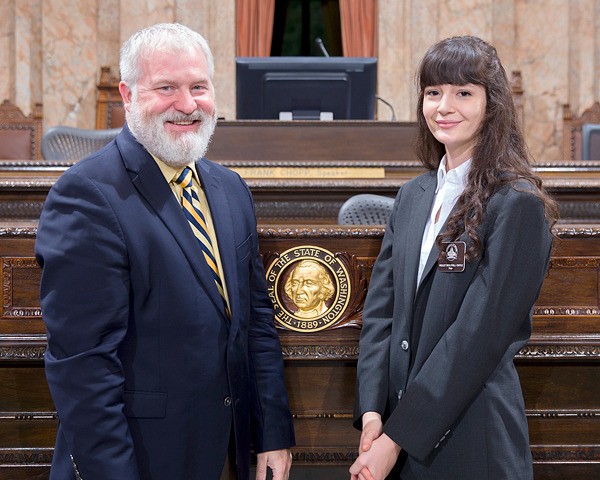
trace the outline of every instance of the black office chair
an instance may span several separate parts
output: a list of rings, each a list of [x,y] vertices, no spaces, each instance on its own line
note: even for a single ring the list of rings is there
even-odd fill
[[[343,225],[386,225],[393,208],[394,198],[371,194],[360,194],[351,197],[342,205],[338,214],[338,224]]]
[[[100,149],[111,141],[121,130],[121,128],[98,130],[91,130],[65,126],[58,126],[48,129],[41,139],[41,147],[42,157],[46,160],[53,160],[57,161],[66,160],[79,160]]]

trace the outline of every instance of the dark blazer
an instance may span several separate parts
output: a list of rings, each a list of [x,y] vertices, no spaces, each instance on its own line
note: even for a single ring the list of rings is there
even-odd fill
[[[530,336],[533,305],[539,293],[549,262],[552,239],[541,202],[525,181],[501,187],[490,199],[479,231],[484,245],[483,256],[466,264],[464,272],[441,272],[437,270],[438,248],[434,246],[418,289],[416,284],[421,241],[434,196],[437,181],[435,172],[429,172],[407,183],[399,192],[371,278],[363,316],[358,372],[355,424],[359,428],[363,412],[376,411],[384,416],[384,430],[404,451],[397,466],[402,479],[532,479],[532,464],[523,399],[513,357],[527,342]]]
[[[46,374],[60,422],[50,479],[75,479],[71,455],[83,479],[219,479],[232,427],[235,432],[237,463],[241,480],[249,477],[250,443],[257,452],[291,447],[294,443],[293,427],[283,380],[283,361],[259,251],[253,202],[247,186],[235,172],[201,158],[196,165],[213,216],[231,307],[231,323],[224,314],[223,304],[197,242],[176,199],[155,162],[126,128],[105,148],[64,172],[50,192],[40,219],[35,252],[43,271],[41,283],[41,306],[47,329]]]

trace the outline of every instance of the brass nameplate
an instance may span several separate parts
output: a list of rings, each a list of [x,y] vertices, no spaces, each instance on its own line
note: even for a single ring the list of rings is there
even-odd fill
[[[381,167],[299,167],[230,167],[244,178],[265,179],[354,179],[377,178],[385,178],[385,168]]]

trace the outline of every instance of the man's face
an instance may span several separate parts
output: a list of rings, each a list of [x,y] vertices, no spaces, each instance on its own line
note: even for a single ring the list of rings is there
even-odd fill
[[[322,286],[319,277],[319,273],[317,268],[309,266],[296,267],[292,274],[291,281],[291,296],[294,303],[298,306],[300,310],[311,310],[317,307],[322,300],[321,290]]]
[[[214,89],[209,75],[207,61],[202,51],[198,49],[190,53],[177,53],[156,51],[147,57],[140,59],[141,75],[134,91],[130,90],[127,85],[121,83],[120,88],[127,114],[127,122],[134,136],[151,152],[171,166],[180,167],[199,158],[205,154],[216,124],[216,114]]]

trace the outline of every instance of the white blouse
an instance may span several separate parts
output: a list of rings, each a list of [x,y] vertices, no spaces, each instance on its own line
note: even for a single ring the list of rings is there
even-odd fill
[[[468,175],[472,161],[471,158],[457,167],[446,172],[446,157],[444,156],[441,161],[437,173],[437,185],[432,208],[426,224],[421,247],[417,284],[418,286],[421,281],[424,268],[436,239],[441,229],[458,199],[465,189]]]

